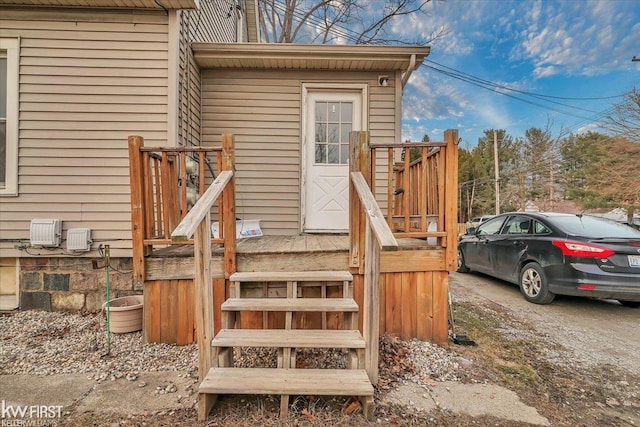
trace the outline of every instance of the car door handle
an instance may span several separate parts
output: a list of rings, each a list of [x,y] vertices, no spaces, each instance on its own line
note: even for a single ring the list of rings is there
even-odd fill
[[[524,245],[524,242],[522,241],[517,240],[512,243],[516,246],[519,246]]]

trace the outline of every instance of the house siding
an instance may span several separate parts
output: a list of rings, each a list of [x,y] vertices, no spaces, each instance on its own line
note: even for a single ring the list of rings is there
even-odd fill
[[[236,41],[236,29],[237,21],[234,14],[228,16],[232,9],[227,1],[218,1],[214,2],[201,2],[201,9],[180,11],[180,21],[178,49],[179,62],[178,109],[178,146],[199,146],[201,142],[200,131],[200,108],[201,104],[200,93],[200,70],[196,63],[190,46],[191,42],[223,42],[227,43]]]
[[[75,227],[91,228],[93,241],[111,245],[113,256],[129,256],[131,247],[130,198],[127,141],[128,135],[143,135],[147,145],[160,146],[167,144],[168,21],[165,11],[132,11],[104,12],[105,21],[99,21],[100,12],[76,10],[35,10],[29,11],[0,8],[0,36],[5,37],[20,37],[20,44],[18,197],[0,197],[0,257],[20,256],[21,252],[14,249],[15,243],[5,239],[28,240],[30,220],[34,218],[60,218],[63,222],[63,240],[67,229]],[[41,255],[48,256],[52,251],[40,250]]]
[[[369,94],[368,119],[371,142],[387,142],[395,140],[396,118],[395,85],[384,88],[377,86],[377,72],[324,72],[261,70],[228,70],[212,69],[202,71],[202,133],[203,145],[218,145],[221,133],[231,133],[235,135],[236,153],[236,216],[246,219],[261,219],[262,230],[267,234],[291,235],[299,233],[301,226],[300,192],[301,188],[301,92],[303,83],[368,84]],[[386,160],[379,156],[377,164],[378,199],[386,210]]]

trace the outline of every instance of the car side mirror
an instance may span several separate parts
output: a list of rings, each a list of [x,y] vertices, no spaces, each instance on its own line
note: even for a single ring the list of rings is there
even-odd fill
[[[475,227],[471,227],[467,229],[465,234],[468,235],[475,235],[476,233],[476,229]]]

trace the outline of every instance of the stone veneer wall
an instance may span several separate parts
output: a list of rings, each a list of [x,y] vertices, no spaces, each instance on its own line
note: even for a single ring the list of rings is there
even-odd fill
[[[106,299],[106,268],[94,269],[90,258],[50,258],[39,257],[35,258],[20,258],[19,286],[20,290],[20,310],[39,309],[49,311],[93,312],[99,312]],[[136,294],[142,294],[142,289],[134,289],[132,275],[132,258],[111,258],[110,279],[110,299]]]

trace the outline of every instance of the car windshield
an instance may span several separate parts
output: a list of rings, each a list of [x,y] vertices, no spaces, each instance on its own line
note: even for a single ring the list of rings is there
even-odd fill
[[[552,221],[561,229],[568,234],[596,238],[640,238],[640,231],[634,229],[624,224],[604,219],[585,215],[581,216],[576,215],[574,216],[564,216],[552,217]]]
[[[497,217],[499,218],[494,218],[484,222],[477,228],[476,235],[492,235],[498,233],[504,221],[505,217]]]

